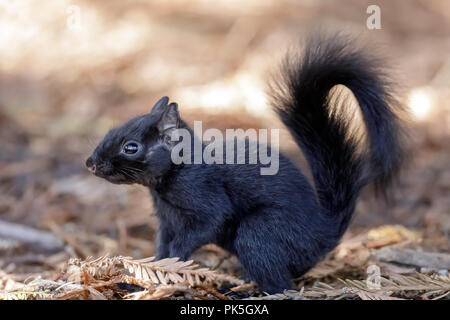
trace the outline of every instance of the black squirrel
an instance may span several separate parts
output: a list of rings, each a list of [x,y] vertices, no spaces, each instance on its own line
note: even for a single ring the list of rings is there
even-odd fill
[[[350,222],[361,187],[373,182],[377,190],[385,190],[396,177],[404,159],[402,125],[399,115],[400,107],[390,90],[391,86],[381,68],[382,63],[364,49],[356,49],[352,39],[339,35],[328,36],[316,35],[309,38],[301,55],[287,56],[280,77],[271,88],[272,105],[306,156],[313,175],[315,190],[296,166],[280,153],[277,175],[260,175],[260,165],[248,164],[239,165],[221,164],[174,164],[170,156],[174,143],[170,138],[174,129],[183,128],[190,130],[184,121],[180,119],[177,104],[164,97],[157,102],[150,113],[136,117],[109,132],[86,162],[87,167],[96,175],[114,183],[140,184],[149,188],[159,222],[156,258],[178,257],[186,261],[196,248],[212,242],[236,255],[250,279],[255,281],[267,293],[281,292],[292,287],[291,279],[305,273],[338,244]],[[337,111],[328,98],[330,90],[339,83],[352,91],[359,105],[365,125],[369,145],[364,152],[359,150],[360,141],[350,126],[350,118]]]

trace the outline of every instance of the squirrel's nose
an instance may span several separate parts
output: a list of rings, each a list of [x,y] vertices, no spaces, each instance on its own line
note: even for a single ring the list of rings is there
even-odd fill
[[[89,157],[86,161],[86,166],[90,172],[95,173],[96,169],[96,165],[94,163],[94,159],[93,161],[92,157]]]
[[[88,167],[88,170],[93,173],[97,172],[96,171],[96,165],[95,164],[90,167]]]

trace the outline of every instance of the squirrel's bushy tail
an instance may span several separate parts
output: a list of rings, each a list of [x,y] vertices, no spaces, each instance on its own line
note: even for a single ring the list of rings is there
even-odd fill
[[[311,168],[320,203],[328,214],[337,219],[340,235],[344,232],[350,221],[359,192],[364,185],[374,181],[377,190],[384,190],[395,176],[402,163],[403,154],[401,138],[402,132],[399,118],[397,114],[399,105],[395,101],[390,92],[390,86],[381,70],[380,62],[372,57],[363,49],[356,49],[353,39],[338,35],[327,37],[315,35],[307,40],[303,53],[299,56],[287,56],[282,74],[284,78],[272,86],[272,93],[274,108],[304,153]],[[329,99],[330,88],[340,84],[351,90],[357,101],[361,110],[370,146],[366,152],[358,152],[358,137],[351,128],[348,113],[339,112]]]

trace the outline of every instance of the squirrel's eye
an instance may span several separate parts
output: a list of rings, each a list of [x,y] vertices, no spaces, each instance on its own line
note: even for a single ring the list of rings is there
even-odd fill
[[[139,147],[137,143],[133,142],[127,142],[123,147],[123,152],[127,154],[134,154],[138,151]]]

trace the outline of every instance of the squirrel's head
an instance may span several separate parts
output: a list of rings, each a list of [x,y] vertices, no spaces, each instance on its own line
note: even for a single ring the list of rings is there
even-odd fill
[[[150,113],[133,118],[121,126],[110,130],[96,148],[93,153],[86,161],[86,166],[92,173],[113,183],[122,184],[131,184],[136,183],[148,185],[152,179],[161,176],[171,168],[171,143],[170,138],[172,131],[178,128],[181,121],[179,117],[177,103],[169,103],[169,97],[163,97],[155,104]]]

